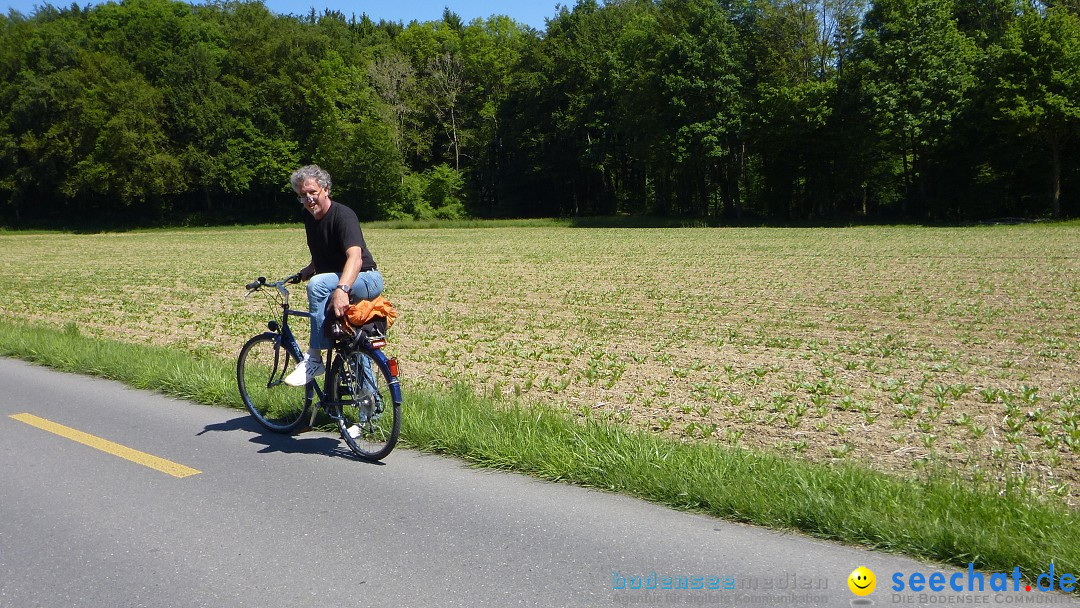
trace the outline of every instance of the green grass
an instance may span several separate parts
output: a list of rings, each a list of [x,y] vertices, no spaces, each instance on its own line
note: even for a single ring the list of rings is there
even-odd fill
[[[807,221],[787,222],[755,219],[737,220],[730,219],[669,216],[635,216],[622,215],[560,218],[478,219],[444,220],[439,219],[425,220],[393,220],[364,222],[365,226],[393,229],[424,229],[536,227],[613,228],[683,228],[706,227],[751,227],[764,226],[798,228],[817,228],[824,227],[921,225],[916,223],[900,224],[889,222],[863,222],[855,223],[841,220],[811,222]],[[1027,220],[1004,222],[1020,224],[1028,223],[1052,226],[1080,226],[1080,219],[1069,220]],[[974,222],[974,225],[993,225],[999,222],[990,220],[983,222]],[[940,225],[957,225],[945,223]]]
[[[116,380],[131,386],[201,403],[243,408],[236,386],[235,367],[220,359],[212,357],[198,358],[182,351],[89,338],[81,335],[74,324],[68,323],[63,330],[0,322],[0,355],[23,359],[60,370]]]
[[[403,442],[417,449],[456,456],[481,466],[522,472],[533,476],[633,495],[677,508],[699,511],[723,518],[781,529],[796,529],[812,535],[962,566],[970,562],[990,571],[1007,571],[1016,566],[1030,579],[1054,566],[1055,575],[1080,572],[1080,531],[1075,514],[1057,504],[1040,501],[1023,492],[987,493],[937,475],[924,482],[872,472],[851,464],[827,465],[711,444],[692,444],[612,425],[589,416],[576,420],[566,413],[487,400],[466,387],[440,391],[406,385]],[[83,337],[72,323],[62,330],[0,321],[0,355],[20,358],[62,370],[118,380],[132,386],[211,405],[242,407],[235,387],[234,362],[213,356],[196,357],[179,350],[119,343]]]

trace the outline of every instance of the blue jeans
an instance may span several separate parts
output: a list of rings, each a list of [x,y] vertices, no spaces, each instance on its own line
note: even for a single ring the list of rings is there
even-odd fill
[[[340,275],[335,273],[325,273],[315,275],[307,282],[307,293],[311,318],[311,331],[309,339],[310,348],[328,349],[333,345],[332,341],[324,335],[323,327],[327,302],[331,294],[340,282]],[[373,299],[382,293],[384,286],[384,280],[378,269],[359,273],[356,280],[353,284],[350,299],[352,301]]]

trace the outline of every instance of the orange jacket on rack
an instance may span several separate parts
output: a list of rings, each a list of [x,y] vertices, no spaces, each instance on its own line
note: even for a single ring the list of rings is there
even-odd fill
[[[391,327],[397,316],[397,312],[393,307],[390,301],[380,295],[373,300],[362,300],[350,306],[346,309],[346,317],[350,325],[354,327],[359,327],[378,317],[382,317],[386,319],[387,329]]]

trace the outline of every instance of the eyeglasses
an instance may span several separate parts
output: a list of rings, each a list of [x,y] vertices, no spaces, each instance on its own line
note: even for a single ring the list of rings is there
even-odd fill
[[[297,201],[302,204],[307,204],[308,201],[318,198],[322,190],[321,188],[314,193],[307,193],[301,194],[297,196]]]

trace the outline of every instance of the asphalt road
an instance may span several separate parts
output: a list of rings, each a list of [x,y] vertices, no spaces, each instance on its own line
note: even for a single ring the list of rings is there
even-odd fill
[[[266,433],[241,411],[201,406],[125,387],[117,383],[56,372],[0,358],[0,607],[292,607],[607,606],[611,605],[850,606],[857,599],[847,585],[848,574],[861,565],[876,573],[877,589],[866,598],[878,605],[1076,605],[1080,602],[1040,591],[999,593],[990,590],[990,573],[985,574],[986,591],[967,591],[967,571],[938,568],[903,558],[675,511],[635,499],[503,473],[472,469],[452,459],[397,449],[383,465],[355,461],[336,435],[313,433],[292,437]],[[44,420],[199,471],[179,478],[30,423]],[[893,575],[955,575],[964,592],[892,591]]]

